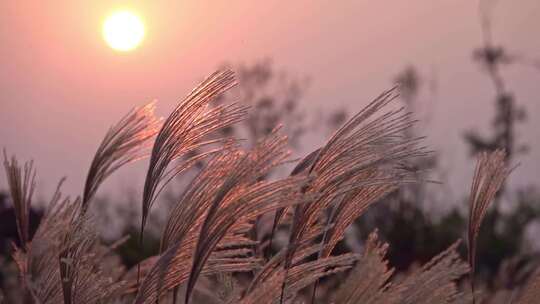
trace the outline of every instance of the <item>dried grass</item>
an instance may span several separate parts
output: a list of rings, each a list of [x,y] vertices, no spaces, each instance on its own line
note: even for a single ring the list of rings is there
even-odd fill
[[[86,211],[92,198],[103,181],[115,171],[126,164],[139,160],[149,155],[150,141],[156,134],[159,128],[160,122],[154,115],[155,103],[153,102],[142,107],[133,109],[116,124],[109,129],[95,154],[86,178],[82,202],[83,210]]]
[[[521,295],[517,304],[530,304],[537,303],[540,298],[540,269],[538,269],[529,279],[524,289],[523,290]]]
[[[206,136],[213,132],[243,120],[247,109],[239,104],[223,105],[215,107],[210,107],[210,102],[228,90],[235,85],[234,73],[228,70],[216,72],[204,81],[185,98],[165,121],[157,136],[152,149],[149,167],[147,173],[144,188],[142,209],[141,238],[150,209],[161,190],[174,177],[188,168],[207,154],[197,155],[177,164],[171,165],[173,161],[181,158],[189,152],[208,145],[226,141],[226,139],[218,139],[203,141]]]
[[[33,166],[33,161],[27,162],[25,163],[23,168],[20,167],[17,160],[13,155],[9,161],[6,151],[4,149],[4,166],[15,212],[17,226],[17,230],[22,247],[25,247],[29,239],[29,213],[35,186],[35,178],[36,172]]]
[[[502,150],[497,150],[490,153],[485,152],[480,154],[478,160],[475,171],[471,188],[469,207],[468,244],[468,259],[471,270],[471,286],[474,294],[474,276],[476,268],[476,242],[483,219],[491,202],[493,201],[497,193],[502,186],[505,180],[511,171],[506,164],[506,153]]]
[[[156,303],[168,298],[177,303],[179,288],[184,290],[184,303],[191,301],[200,278],[207,275],[220,284],[215,298],[222,303],[292,303],[302,298],[302,292],[322,278],[351,270],[348,277],[333,297],[334,303],[468,303],[472,297],[457,288],[455,282],[470,270],[456,252],[459,241],[402,280],[396,280],[385,258],[388,245],[380,242],[375,232],[369,236],[363,254],[334,254],[334,248],[343,238],[345,230],[373,204],[402,185],[420,182],[408,162],[430,154],[422,144],[422,138],[410,139],[403,133],[414,124],[410,114],[395,108],[397,88],[384,92],[340,128],[325,145],[306,156],[287,177],[271,181],[265,179],[272,169],[288,161],[287,140],[278,127],[248,152],[238,146],[235,139],[221,138],[208,140],[208,135],[243,119],[247,108],[234,104],[211,107],[210,102],[236,84],[231,71],[221,71],[210,76],[176,107],[158,132],[158,122],[153,115],[154,103],[133,110],[109,130],[98,149],[89,169],[82,198],[71,199],[61,194],[59,185],[34,236],[30,239],[28,217],[33,193],[35,171],[31,162],[21,168],[14,157],[4,162],[12,196],[21,246],[14,249],[13,257],[20,271],[22,285],[28,299],[36,303]],[[156,138],[152,148],[142,198],[141,240],[149,213],[160,192],[170,180],[200,160],[205,160],[203,169],[197,174],[170,210],[161,238],[160,250],[133,269],[126,271],[119,264],[103,265],[112,249],[104,248],[99,239],[93,218],[88,206],[102,182],[118,168],[147,155],[154,134]],[[472,277],[475,269],[476,241],[485,212],[508,174],[503,151],[480,155],[471,191],[468,255]],[[289,244],[267,260],[256,252],[260,245],[250,233],[259,217],[274,212],[275,216],[272,232],[287,218],[290,223]],[[531,303],[537,293],[538,275],[522,293],[519,303]],[[241,272],[253,274],[249,282],[237,280],[231,274]],[[202,147],[210,148],[190,157],[186,156]]]

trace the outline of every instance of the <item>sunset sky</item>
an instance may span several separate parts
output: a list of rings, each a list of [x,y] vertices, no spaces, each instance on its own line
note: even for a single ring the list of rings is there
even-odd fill
[[[415,65],[423,76],[436,82],[436,94],[420,96],[426,105],[431,100],[432,114],[429,123],[423,131],[432,147],[440,152],[443,169],[447,170],[451,184],[462,187],[468,184],[472,164],[461,137],[465,129],[487,127],[494,110],[492,85],[472,58],[472,51],[482,43],[476,1],[465,0],[331,1],[94,1],[0,1],[0,147],[16,154],[22,160],[34,158],[38,172],[38,197],[48,197],[60,176],[68,176],[67,191],[74,195],[80,192],[92,156],[106,130],[131,108],[158,99],[158,115],[165,115],[201,80],[224,62],[249,64],[264,58],[271,58],[275,66],[299,77],[309,77],[310,83],[302,104],[306,111],[316,108],[331,109],[337,105],[346,106],[350,114],[360,109],[373,97],[390,86],[395,75],[409,64]],[[538,131],[540,127],[540,70],[525,66],[511,66],[503,72],[519,104],[527,106],[528,122],[519,128],[519,140],[530,145],[529,154],[518,158],[522,165],[511,178],[512,185],[540,184],[540,148]],[[500,1],[494,16],[494,38],[511,51],[540,60],[540,0]],[[105,43],[101,31],[104,18],[117,9],[130,9],[141,17],[146,27],[145,37],[140,46],[129,52],[116,52]],[[130,174],[134,169],[127,169],[115,175],[99,193],[112,192],[115,187],[127,188],[142,184],[144,176]],[[305,143],[305,152],[324,141],[322,137]],[[7,189],[3,173],[0,177],[0,189]]]

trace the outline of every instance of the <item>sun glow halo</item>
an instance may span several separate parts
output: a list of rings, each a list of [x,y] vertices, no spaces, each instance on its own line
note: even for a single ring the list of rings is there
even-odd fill
[[[108,45],[115,50],[120,51],[129,51],[135,49],[141,42],[145,34],[145,28],[143,23],[139,17],[130,11],[119,11],[110,15],[105,21],[103,25],[103,36]]]

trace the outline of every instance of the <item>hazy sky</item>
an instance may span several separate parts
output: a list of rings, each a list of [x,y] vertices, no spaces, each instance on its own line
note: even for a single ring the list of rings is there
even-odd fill
[[[481,41],[476,0],[318,1],[138,1],[134,4],[120,1],[71,1],[0,1],[0,146],[23,159],[34,158],[38,171],[39,192],[48,196],[61,176],[68,175],[67,189],[73,194],[82,189],[83,179],[94,152],[107,129],[132,107],[158,99],[158,114],[164,115],[203,78],[223,62],[250,63],[262,58],[272,58],[275,66],[312,80],[302,105],[307,109],[345,105],[351,112],[361,109],[370,99],[389,86],[394,76],[408,64],[416,65],[424,77],[436,80],[436,95],[423,94],[422,101],[433,100],[431,120],[423,132],[433,147],[441,152],[442,167],[447,170],[452,185],[468,184],[472,163],[468,158],[461,136],[464,129],[487,126],[494,111],[492,85],[471,58],[472,51]],[[519,139],[531,145],[529,154],[519,159],[522,165],[512,178],[513,185],[540,184],[540,147],[538,140],[540,109],[540,71],[527,67],[513,66],[503,72],[519,103],[527,107],[529,119],[519,130]],[[515,52],[540,59],[540,0],[501,1],[495,12],[494,29],[495,40]],[[144,18],[148,32],[141,47],[131,53],[117,53],[106,46],[101,35],[102,19],[114,10],[123,7],[131,8]],[[134,176],[132,168],[116,175],[103,190],[107,192],[118,186],[129,187],[141,185],[143,176]],[[3,173],[0,177],[0,189],[7,187]]]

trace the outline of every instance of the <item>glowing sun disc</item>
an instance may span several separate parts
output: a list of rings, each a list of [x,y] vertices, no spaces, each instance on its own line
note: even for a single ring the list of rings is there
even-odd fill
[[[109,16],[105,21],[103,25],[103,36],[108,45],[115,50],[122,51],[127,51],[135,49],[141,42],[144,36],[145,32],[144,24],[138,16],[131,12],[127,11],[119,11]]]

